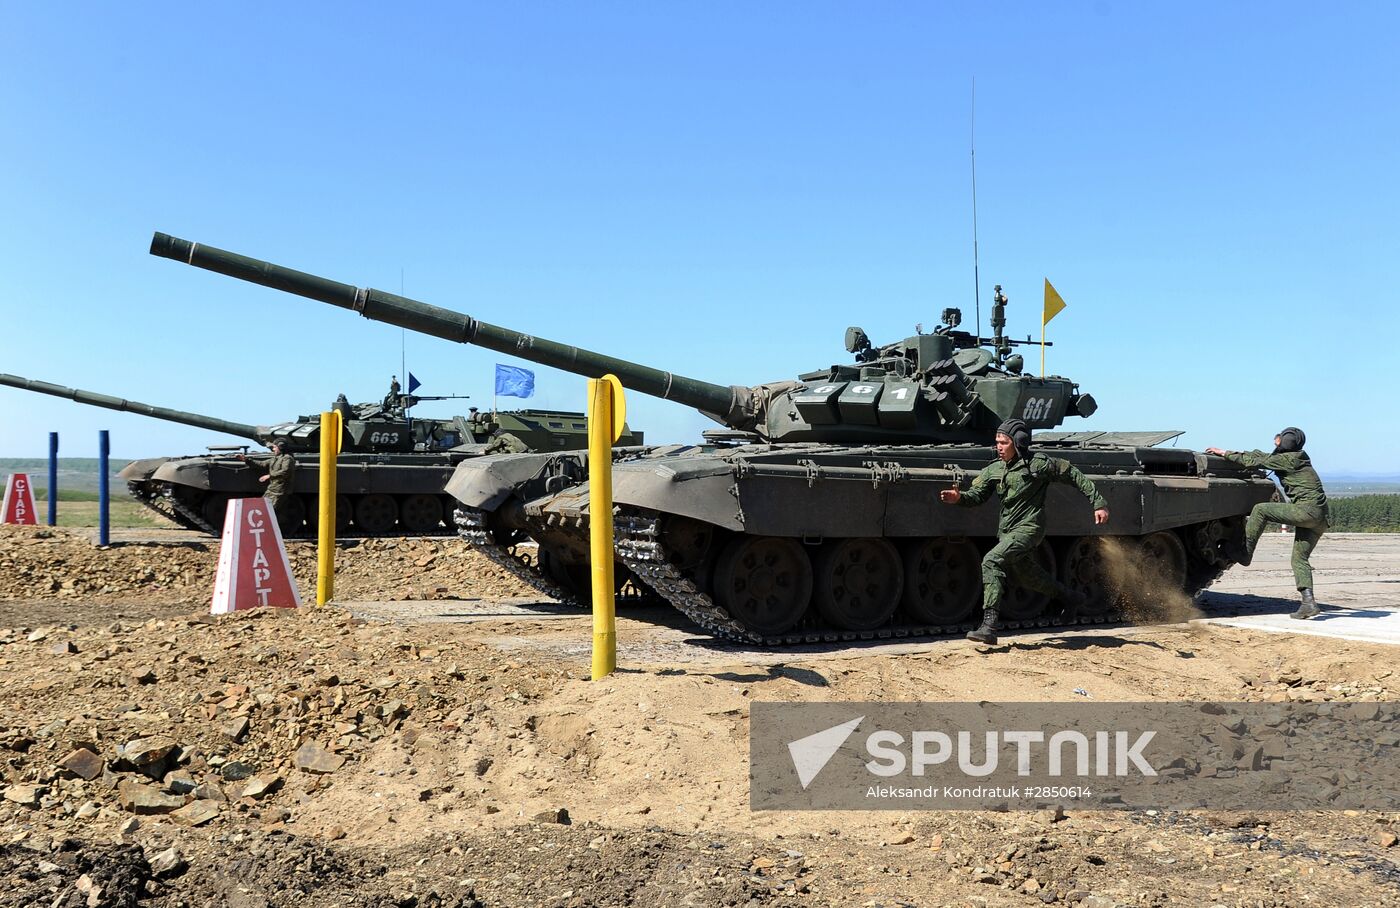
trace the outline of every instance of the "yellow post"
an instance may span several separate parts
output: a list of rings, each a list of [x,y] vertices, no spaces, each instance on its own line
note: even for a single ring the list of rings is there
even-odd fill
[[[623,407],[620,382],[613,376],[607,375],[602,378],[589,380],[588,450],[591,578],[593,623],[592,680],[600,680],[616,669],[616,644],[613,545],[614,530],[611,473],[611,446],[619,436]]]
[[[318,547],[317,606],[323,605],[333,598],[334,563],[336,534],[336,482],[337,458],[341,444],[342,423],[339,412],[329,411],[321,413],[318,507]]]

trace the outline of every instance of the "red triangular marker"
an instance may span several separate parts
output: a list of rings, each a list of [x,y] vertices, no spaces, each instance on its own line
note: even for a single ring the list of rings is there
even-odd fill
[[[301,603],[278,524],[272,509],[263,498],[229,499],[220,547],[211,613],[220,614],[262,606],[299,607]]]
[[[37,525],[37,516],[28,475],[23,473],[13,473],[8,478],[0,512],[4,516],[0,521],[6,524]]]

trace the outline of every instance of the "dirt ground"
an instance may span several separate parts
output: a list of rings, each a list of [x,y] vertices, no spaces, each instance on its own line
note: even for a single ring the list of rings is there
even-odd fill
[[[763,652],[709,643],[661,607],[621,613],[619,672],[601,683],[588,681],[589,617],[540,600],[452,540],[360,541],[339,552],[336,606],[207,616],[217,545],[185,535],[142,531],[100,551],[79,531],[0,527],[0,859],[0,906],[420,906],[1077,905],[1400,906],[1400,815],[1374,812],[811,812],[752,812],[748,806],[748,715],[753,700],[1220,700],[1393,701],[1400,698],[1400,653],[1384,645],[1193,622],[1151,627],[1103,627],[1009,638],[990,650],[951,640]],[[1320,599],[1331,606],[1400,605],[1400,537],[1328,536],[1316,555]],[[1204,608],[1290,607],[1284,540],[1268,538],[1250,570],[1233,572],[1200,602]],[[304,595],[313,591],[314,545],[288,546]]]

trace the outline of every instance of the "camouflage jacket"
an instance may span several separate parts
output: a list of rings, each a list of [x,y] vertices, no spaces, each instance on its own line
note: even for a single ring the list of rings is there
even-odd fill
[[[1296,504],[1311,507],[1325,514],[1328,506],[1327,498],[1319,476],[1311,464],[1309,456],[1303,451],[1269,454],[1259,450],[1227,453],[1225,459],[1249,468],[1260,468],[1275,472],[1290,501]]]
[[[1009,465],[998,459],[981,471],[968,490],[962,492],[958,505],[968,507],[979,505],[995,494],[1002,500],[997,535],[1028,528],[1043,532],[1045,501],[1050,482],[1061,482],[1074,485],[1088,498],[1094,509],[1107,507],[1106,501],[1089,479],[1068,461],[1036,453],[1027,460],[1019,457]]]
[[[297,465],[293,456],[288,454],[281,454],[268,457],[254,458],[249,458],[250,462],[266,470],[269,478],[265,496],[274,498],[284,496],[292,491],[292,481]]]
[[[508,432],[504,432],[489,441],[484,450],[485,454],[504,453],[524,453],[530,450],[524,442],[516,436]]]

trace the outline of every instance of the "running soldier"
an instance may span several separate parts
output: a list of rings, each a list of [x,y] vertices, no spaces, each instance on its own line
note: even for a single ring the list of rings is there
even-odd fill
[[[1062,482],[1076,486],[1093,505],[1096,525],[1106,524],[1110,518],[1106,501],[1088,478],[1066,460],[1029,452],[1030,432],[1023,420],[1006,420],[998,429],[995,442],[998,459],[982,470],[967,492],[954,488],[939,492],[942,503],[971,507],[979,505],[995,494],[1001,499],[997,543],[982,559],[984,606],[981,626],[967,634],[968,639],[987,644],[996,644],[1000,605],[1009,571],[1019,585],[1059,600],[1064,606],[1063,618],[1070,621],[1086,601],[1086,596],[1051,578],[1034,558],[1045,533],[1045,500],[1050,482]]]

